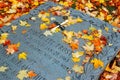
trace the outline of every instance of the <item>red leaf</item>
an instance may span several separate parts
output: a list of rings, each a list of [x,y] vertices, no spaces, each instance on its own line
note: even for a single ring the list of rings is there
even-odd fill
[[[10,40],[6,40],[4,44],[2,45],[5,46],[12,44],[11,43],[11,41]]]

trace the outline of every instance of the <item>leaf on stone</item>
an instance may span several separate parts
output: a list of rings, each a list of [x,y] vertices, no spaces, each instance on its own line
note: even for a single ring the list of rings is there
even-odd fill
[[[100,67],[104,67],[104,62],[99,59],[95,58],[92,60],[91,61],[91,62],[94,66],[95,70],[96,69]]]
[[[84,72],[84,70],[83,66],[79,66],[78,64],[74,64],[73,68],[72,68],[74,72],[79,73],[80,74]]]
[[[0,67],[0,72],[5,72],[8,68],[9,67],[1,66]]]
[[[17,75],[16,77],[20,80],[24,80],[24,78],[28,78],[28,75],[27,70],[20,70]]]
[[[23,59],[26,60],[27,58],[27,53],[25,52],[21,52],[20,54],[19,52],[18,58],[19,60]]]
[[[38,75],[32,70],[28,72],[28,77],[30,78],[32,78]]]

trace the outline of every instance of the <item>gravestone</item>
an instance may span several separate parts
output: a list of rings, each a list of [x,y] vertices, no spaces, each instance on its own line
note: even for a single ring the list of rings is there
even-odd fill
[[[30,70],[34,70],[38,75],[32,79],[35,80],[55,80],[60,77],[63,78],[68,75],[68,70],[70,70],[71,72],[70,77],[71,75],[72,80],[98,80],[98,78],[100,74],[104,69],[106,67],[102,68],[94,69],[93,65],[89,63],[85,64],[85,69],[84,73],[79,75],[74,72],[72,72],[72,68],[73,64],[74,64],[71,59],[71,55],[72,51],[69,47],[69,46],[62,42],[63,35],[61,33],[57,33],[51,36],[45,37],[47,36],[43,35],[44,31],[41,31],[39,28],[40,23],[41,25],[41,20],[37,17],[38,13],[42,10],[46,10],[51,7],[54,6],[55,6],[59,5],[52,2],[46,2],[46,3],[40,6],[33,10],[31,10],[29,14],[23,16],[16,20],[12,21],[12,24],[9,26],[4,26],[2,29],[2,31],[10,33],[9,34],[9,39],[13,42],[15,43],[20,42],[21,44],[19,51],[22,52],[24,51],[27,52],[28,58],[27,56],[27,60],[18,60],[18,51],[16,54],[10,55],[6,55],[6,51],[4,46],[0,45],[0,66],[4,65],[5,66],[9,67],[8,71],[7,71],[4,73],[0,73],[0,80],[18,80],[16,76],[19,70],[25,69]],[[120,34],[112,31],[113,26],[105,22],[99,20],[83,13],[79,11],[72,9],[70,9],[71,13],[71,16],[75,17],[79,17],[78,16],[84,20],[82,23],[78,23],[73,25],[66,28],[66,30],[71,30],[78,31],[84,29],[88,29],[91,24],[97,28],[98,29],[102,29],[103,31],[105,26],[106,26],[110,28],[110,30],[107,34],[104,30],[103,33],[103,35],[107,36],[108,42],[114,44],[111,46],[105,46],[105,47],[102,52],[99,55],[93,56],[100,59],[104,62],[105,66],[109,63],[112,58],[116,55],[120,47],[120,41],[119,43],[120,38]],[[20,20],[27,21],[27,22],[32,25],[28,28],[19,26]],[[17,25],[18,29],[17,29],[15,34],[14,35],[11,31],[11,25]],[[61,22],[65,21],[61,18],[63,17],[57,17],[57,21],[61,23]],[[27,30],[27,33],[23,35],[21,32],[21,31],[25,29]],[[34,21],[29,19],[32,17],[36,17],[36,20]],[[81,59],[83,60],[84,59],[84,55]],[[80,41],[84,43],[82,40]],[[29,79],[24,79],[27,80]]]

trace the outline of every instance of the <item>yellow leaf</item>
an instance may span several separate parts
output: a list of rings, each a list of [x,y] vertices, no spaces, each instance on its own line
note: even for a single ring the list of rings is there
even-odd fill
[[[96,69],[100,67],[104,67],[104,62],[99,59],[95,58],[92,60],[91,61],[91,62],[94,66],[95,70]]]
[[[65,79],[59,78],[56,79],[59,80],[63,80]]]
[[[23,52],[19,54],[18,57],[19,60],[22,59],[26,60],[27,58],[27,53],[25,52]]]
[[[40,19],[44,22],[50,22],[50,20],[48,18],[44,17],[43,17]]]
[[[93,4],[89,2],[85,4],[88,8],[92,8],[93,6]]]
[[[24,26],[28,23],[25,21],[20,20],[20,26]]]
[[[86,34],[81,37],[81,38],[91,40],[93,40],[93,36],[92,35],[88,35]]]
[[[17,26],[13,25],[11,26],[12,30],[13,31],[17,30]]]
[[[28,78],[28,75],[27,70],[20,70],[17,75],[16,77],[20,80],[24,80],[24,78]]]
[[[6,41],[9,34],[7,33],[2,33],[0,37],[0,44],[6,43],[4,42]]]
[[[79,62],[80,62],[80,58],[72,57],[72,61],[76,63]]]
[[[72,68],[74,72],[75,70],[75,72],[80,74],[84,72],[84,70],[83,66],[79,66],[78,64],[74,64],[73,68]]]
[[[78,17],[76,20],[78,21],[76,22],[82,22],[83,20],[82,19]]]
[[[106,21],[107,20],[108,21],[112,19],[112,15],[107,15]]]
[[[66,80],[71,80],[71,77],[70,76],[66,76],[65,79]]]
[[[104,3],[106,1],[104,0],[96,0],[100,2],[98,3]]]
[[[84,54],[85,53],[81,51],[77,51],[79,52],[72,53],[72,57],[74,57],[78,58]]]
[[[40,5],[39,4],[38,1],[34,1],[33,5],[34,4],[36,6]]]
[[[20,47],[20,42],[19,42],[15,45],[18,47]]]
[[[40,25],[40,30],[44,30],[48,28],[48,26],[44,23]]]
[[[109,30],[109,28],[107,27],[105,27],[105,31],[108,32]]]
[[[5,72],[8,68],[9,67],[1,66],[0,67],[0,72]]]

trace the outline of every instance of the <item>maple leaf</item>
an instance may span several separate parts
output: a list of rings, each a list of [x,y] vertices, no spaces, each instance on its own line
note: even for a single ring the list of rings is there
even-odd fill
[[[11,41],[10,40],[6,40],[3,45],[3,46],[7,46],[11,44]]]
[[[74,50],[78,49],[79,48],[79,44],[75,42],[71,42],[70,45],[71,49]]]
[[[28,74],[27,71],[29,70],[20,70],[17,75],[16,77],[20,80],[23,80],[24,78],[28,78]]]
[[[7,39],[9,34],[7,33],[3,33],[1,34],[0,35],[0,44],[1,44],[5,43],[6,39]]]
[[[71,80],[71,77],[70,76],[66,76],[65,79],[66,80]]]
[[[104,3],[106,1],[104,0],[96,0],[100,3]]]
[[[73,68],[72,68],[74,72],[75,70],[75,72],[80,74],[84,72],[84,70],[83,66],[79,66],[78,64],[74,64]]]
[[[28,23],[25,21],[20,20],[20,26],[24,26]]]
[[[51,34],[53,33],[47,30],[43,33],[45,36],[53,35]]]
[[[27,58],[27,53],[25,52],[21,52],[18,56],[19,61],[21,59],[22,59],[26,60]]]
[[[74,36],[74,32],[72,31],[65,31],[67,30],[63,31],[63,34],[68,38],[72,38]]]
[[[8,68],[9,67],[1,66],[0,67],[0,72],[5,72]]]
[[[93,45],[84,44],[86,45],[82,47],[87,51],[93,51],[94,49],[94,45],[92,44]]]
[[[79,58],[75,57],[72,57],[72,61],[76,63],[79,62],[80,62],[80,58],[78,57]]]
[[[109,28],[107,27],[105,27],[105,31],[108,32],[109,30]]]
[[[104,67],[104,62],[99,59],[95,58],[92,60],[91,59],[91,63],[93,63],[95,69],[96,69],[100,67]]]
[[[81,51],[77,51],[79,52],[72,53],[72,57],[74,57],[78,58],[84,54],[85,53]]]
[[[91,40],[93,40],[93,36],[92,35],[88,35],[86,34],[81,37],[81,38]]]
[[[30,78],[32,78],[38,75],[33,71],[32,70],[28,72],[28,77]]]
[[[40,25],[40,30],[44,30],[48,28],[48,26],[44,23]]]
[[[20,45],[20,42],[16,43],[18,44],[12,44],[8,45],[8,46],[7,50],[6,48],[7,54],[14,54],[12,53],[17,52]]]
[[[92,8],[93,6],[93,4],[89,2],[85,4],[88,8]]]
[[[17,26],[13,25],[11,26],[13,33],[16,29],[17,31]]]
[[[20,20],[20,26],[24,26],[28,27],[32,26],[26,21],[24,21]]]

